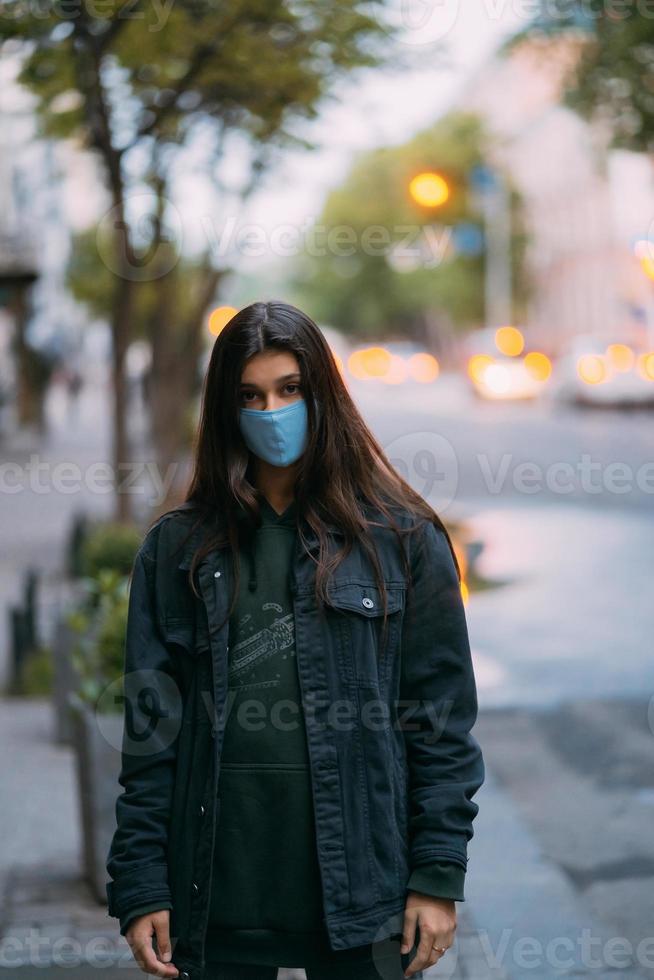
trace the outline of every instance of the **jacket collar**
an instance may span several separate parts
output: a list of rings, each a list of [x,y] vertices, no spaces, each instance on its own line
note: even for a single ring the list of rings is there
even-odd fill
[[[198,527],[186,542],[178,566],[179,570],[188,570],[191,565],[192,557],[200,542],[202,529]],[[302,518],[302,531],[311,551],[320,544],[318,536],[306,521]],[[344,538],[344,532],[335,524],[326,521],[325,527],[328,534],[334,537]],[[187,502],[174,509],[183,512],[191,511],[196,509],[193,503]],[[237,513],[237,521],[244,521],[247,517],[247,513],[241,507]],[[219,553],[225,551],[229,545],[225,545],[214,550]],[[211,558],[211,554],[207,553],[201,564]]]

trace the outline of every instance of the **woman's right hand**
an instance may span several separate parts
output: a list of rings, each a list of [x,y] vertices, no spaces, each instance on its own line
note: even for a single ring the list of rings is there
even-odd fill
[[[140,968],[146,973],[160,978],[174,978],[179,976],[179,971],[170,961],[172,955],[170,940],[170,910],[165,909],[135,917],[125,932],[125,937],[132,950],[135,959]],[[158,953],[154,949],[152,939],[155,935]]]

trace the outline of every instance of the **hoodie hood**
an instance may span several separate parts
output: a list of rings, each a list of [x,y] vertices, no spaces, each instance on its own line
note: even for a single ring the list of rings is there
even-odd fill
[[[294,499],[281,515],[277,512],[264,496],[261,502],[261,527],[269,525],[287,527],[295,529],[296,525],[297,504]],[[258,584],[256,555],[258,534],[259,528],[248,529],[245,545],[249,569],[248,589],[255,592]]]

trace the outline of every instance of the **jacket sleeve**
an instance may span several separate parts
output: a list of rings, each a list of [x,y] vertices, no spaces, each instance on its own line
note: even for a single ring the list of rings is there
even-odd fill
[[[124,921],[127,914],[145,906],[172,906],[168,877],[167,836],[174,783],[178,739],[181,725],[182,699],[178,665],[175,655],[164,642],[157,625],[152,584],[155,560],[146,549],[147,538],[135,557],[129,595],[124,657],[123,688],[123,725],[120,772],[118,781],[124,789],[115,802],[116,826],[106,861],[106,868],[111,881],[107,882],[108,914]]]
[[[465,873],[464,869],[454,862],[436,862],[413,870],[406,889],[439,898],[446,898],[459,901],[465,901],[464,891]]]
[[[400,696],[401,704],[400,716],[407,754],[409,808],[409,861],[412,878],[417,869],[425,869],[436,862],[451,862],[467,870],[467,844],[473,835],[472,822],[479,809],[473,798],[484,781],[485,773],[481,749],[471,730],[476,721],[478,708],[476,687],[463,602],[456,568],[445,532],[427,520],[412,541],[411,552],[412,585],[407,597],[402,636]]]

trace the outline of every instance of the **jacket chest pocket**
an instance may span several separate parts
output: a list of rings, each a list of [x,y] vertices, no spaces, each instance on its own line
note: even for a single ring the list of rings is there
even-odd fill
[[[196,726],[209,729],[213,722],[210,706],[213,702],[213,693],[211,683],[211,653],[208,626],[204,610],[198,607],[192,616],[169,616],[162,625],[162,633],[168,647],[175,652],[180,673],[184,704],[183,727]]]
[[[187,657],[194,659],[208,651],[210,646],[209,633],[209,626],[205,607],[200,600],[195,597],[187,610],[180,615],[180,610],[174,609],[168,614],[162,617],[162,632],[167,643],[172,644],[180,648]]]
[[[166,643],[171,644],[182,649],[183,653],[188,656],[193,657],[196,655],[197,649],[195,641],[195,633],[194,624],[191,619],[176,618],[172,617],[165,620],[163,626],[163,632]]]
[[[327,613],[337,651],[338,664],[342,678],[346,683],[367,687],[382,688],[386,681],[389,663],[399,652],[401,628],[405,602],[405,586],[386,585],[387,614],[384,634],[384,609],[382,593],[375,581],[353,581],[339,582],[335,580],[329,585],[330,599]]]

